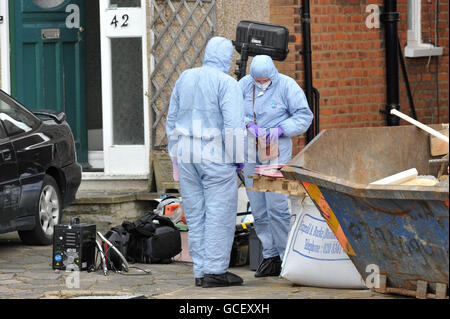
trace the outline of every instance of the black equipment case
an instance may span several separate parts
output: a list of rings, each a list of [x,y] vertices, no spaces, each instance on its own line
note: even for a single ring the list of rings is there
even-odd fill
[[[259,22],[245,21],[241,21],[238,25],[236,33],[236,39],[234,43],[236,49],[241,55],[242,47],[245,45],[248,49],[248,56],[263,55],[269,55],[275,60],[281,61],[285,60],[289,52],[288,46],[289,38],[289,32],[286,27],[282,26]]]

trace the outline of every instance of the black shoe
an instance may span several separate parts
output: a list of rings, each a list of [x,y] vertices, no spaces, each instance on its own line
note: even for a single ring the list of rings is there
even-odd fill
[[[202,277],[200,278],[195,278],[195,286],[200,287],[203,285],[203,280],[204,278]]]
[[[222,287],[240,285],[243,283],[243,279],[240,277],[230,272],[226,272],[226,273],[218,275],[212,274],[208,274],[204,276],[202,288],[218,287]]]
[[[279,256],[275,256],[277,257],[266,258],[268,259],[263,259],[263,260],[256,271],[255,276],[256,277],[258,277],[279,276],[281,272],[281,264],[282,264],[281,260]]]

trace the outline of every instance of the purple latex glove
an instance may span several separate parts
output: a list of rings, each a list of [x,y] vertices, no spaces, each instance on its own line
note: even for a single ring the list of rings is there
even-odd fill
[[[258,126],[258,125],[253,122],[252,122],[247,125],[247,127],[248,131],[257,138],[258,137],[263,134],[263,129]]]
[[[179,181],[178,164],[177,160],[176,158],[172,158],[173,170],[173,180],[175,181]]]
[[[245,164],[246,163],[236,163],[235,165],[237,166],[236,171],[238,172],[242,170],[244,168]]]
[[[281,126],[277,126],[279,127],[276,130],[276,131],[273,129],[269,129],[267,134],[266,135],[266,143],[270,143],[270,142],[274,137],[274,135],[271,135],[271,132],[276,134],[278,138],[284,134],[284,132]]]

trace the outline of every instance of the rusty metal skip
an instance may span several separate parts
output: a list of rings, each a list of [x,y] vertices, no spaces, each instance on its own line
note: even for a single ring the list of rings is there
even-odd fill
[[[369,185],[373,181],[415,167],[421,175],[434,175],[439,168],[429,163],[431,159],[428,134],[414,126],[398,126],[394,127],[379,127],[324,130],[287,165],[281,171],[285,178],[300,181],[334,233],[367,284],[372,274],[368,269],[378,269],[376,285],[368,287],[380,292],[400,294],[420,298],[448,298],[449,272],[449,186],[419,186]],[[435,124],[434,129],[440,128]]]

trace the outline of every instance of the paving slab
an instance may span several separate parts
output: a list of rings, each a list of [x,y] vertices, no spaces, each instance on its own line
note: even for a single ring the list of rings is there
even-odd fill
[[[177,299],[181,300],[210,299],[238,299],[242,300],[263,299],[402,299],[402,296],[377,293],[369,290],[331,289],[298,286],[280,277],[254,278],[254,273],[248,266],[234,267],[229,270],[244,278],[244,285],[236,287],[214,288],[207,288],[195,287],[191,263],[177,261],[171,264],[133,264],[129,273],[120,274],[111,272],[105,277],[101,271],[93,272],[76,272],[56,271],[51,268],[52,246],[28,246],[21,243],[17,233],[0,234],[0,299],[47,299],[92,298],[105,299],[109,296],[113,299],[122,299],[142,297],[153,299]],[[150,274],[144,273],[142,269],[150,271]]]

